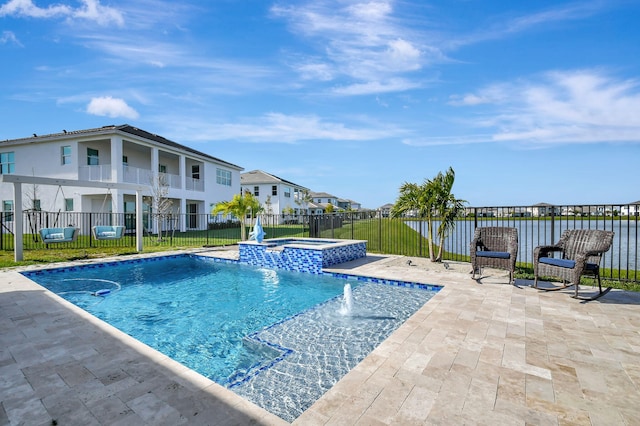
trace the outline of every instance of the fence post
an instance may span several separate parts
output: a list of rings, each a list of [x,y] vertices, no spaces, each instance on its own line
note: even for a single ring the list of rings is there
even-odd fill
[[[556,241],[555,236],[555,206],[554,204],[551,208],[551,237],[550,244],[552,244]]]

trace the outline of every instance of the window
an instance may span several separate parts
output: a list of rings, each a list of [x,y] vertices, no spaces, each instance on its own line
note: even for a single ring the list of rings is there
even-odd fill
[[[191,172],[193,180],[194,179],[200,179],[200,169],[199,165],[192,165],[191,170],[192,168],[192,172]]]
[[[73,211],[74,209],[74,202],[73,198],[65,198],[65,211]]]
[[[216,182],[219,184],[227,186],[231,186],[232,182],[231,181],[231,172],[226,170],[221,169],[217,168],[219,169],[216,169]]]
[[[254,186],[254,196],[258,197],[259,195],[259,186]]]
[[[272,188],[272,194],[273,196],[277,196],[278,194],[276,193],[278,193],[277,189],[277,185],[273,185]]]
[[[162,173],[166,173],[167,171],[167,166],[163,164],[159,164],[158,169],[159,172]]]
[[[41,200],[39,199],[33,199],[33,210],[37,211],[41,211]]]
[[[71,146],[64,146],[62,147],[61,148],[61,157],[62,155],[61,161],[62,165],[72,164],[71,163]]]
[[[291,188],[289,187],[285,187],[284,190],[284,197],[290,198],[291,196]]]
[[[95,149],[89,148],[87,148],[87,164],[90,165],[99,165],[99,151]]]
[[[13,174],[15,171],[14,156],[14,152],[6,152],[4,153],[0,153],[0,174]]]
[[[6,221],[13,221],[13,200],[7,200],[3,201],[3,220]]]
[[[128,156],[123,155],[122,158],[122,162],[123,166],[128,166]]]

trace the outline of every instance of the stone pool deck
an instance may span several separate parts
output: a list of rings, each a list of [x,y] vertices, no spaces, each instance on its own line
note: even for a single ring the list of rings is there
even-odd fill
[[[531,282],[518,280],[518,286],[508,286],[505,272],[488,270],[480,283],[470,279],[468,263],[431,264],[425,259],[370,255],[362,259],[334,266],[332,271],[445,285],[440,292],[293,423],[303,425],[595,425],[640,425],[640,294],[614,290],[597,301],[586,303],[568,297],[569,291],[543,293],[530,287]],[[105,324],[29,281],[15,270],[1,270],[0,275],[0,425],[51,425],[54,419],[59,425],[175,425],[179,424],[216,425],[282,425],[286,422]],[[231,258],[237,256],[236,250],[217,250],[202,254]]]

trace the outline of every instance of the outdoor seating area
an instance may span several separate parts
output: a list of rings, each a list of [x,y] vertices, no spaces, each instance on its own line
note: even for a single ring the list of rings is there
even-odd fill
[[[518,236],[517,229],[512,227],[480,227],[475,230],[474,236],[470,248],[470,253],[472,269],[472,278],[476,280],[476,274],[481,276],[483,267],[497,268],[509,271],[509,283],[515,283],[515,268],[518,251]]]
[[[113,240],[120,239],[124,235],[125,227],[123,226],[93,226],[92,229],[92,234],[95,239],[100,240]]]
[[[47,245],[50,244],[70,242],[76,241],[78,234],[78,228],[72,227],[56,227],[52,228],[40,228],[39,233],[43,243]]]
[[[572,297],[585,300],[593,300],[598,298],[610,291],[610,287],[603,291],[600,276],[600,262],[604,253],[610,249],[613,241],[614,233],[610,231],[598,230],[568,230],[564,231],[559,241],[554,245],[536,247],[534,251],[534,287],[538,288],[538,281],[540,277],[556,277],[562,279],[562,285],[539,289],[545,291],[553,291],[562,289],[572,286],[576,288]],[[580,277],[584,275],[591,275],[597,280],[598,288],[598,293],[590,297],[579,296]],[[559,257],[553,257],[555,253]]]

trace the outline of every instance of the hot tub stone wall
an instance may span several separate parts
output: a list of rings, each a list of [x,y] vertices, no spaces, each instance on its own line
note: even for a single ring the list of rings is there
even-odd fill
[[[357,243],[321,249],[311,248],[303,248],[285,247],[280,251],[269,249],[264,245],[252,244],[240,244],[239,248],[240,262],[246,263],[250,265],[271,268],[276,268],[285,270],[318,274],[322,274],[322,268],[341,263],[361,258],[366,256],[366,242],[357,242]]]

